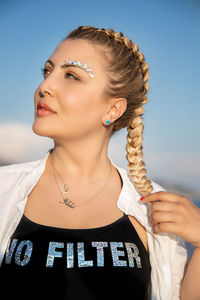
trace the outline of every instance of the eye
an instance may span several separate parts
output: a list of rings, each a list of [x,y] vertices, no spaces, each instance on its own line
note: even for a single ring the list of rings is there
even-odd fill
[[[44,78],[46,73],[47,75],[47,71],[48,72],[50,71],[46,68],[41,68],[41,71]]]
[[[74,80],[79,80],[76,76],[69,72],[67,72],[65,76],[68,78],[71,78],[72,75],[72,78],[76,79]]]
[[[79,80],[79,78],[72,74],[73,73],[67,72],[65,75],[66,78],[71,78],[77,80]],[[50,71],[46,68],[41,68],[41,71],[44,78],[45,78],[45,75],[50,73]]]

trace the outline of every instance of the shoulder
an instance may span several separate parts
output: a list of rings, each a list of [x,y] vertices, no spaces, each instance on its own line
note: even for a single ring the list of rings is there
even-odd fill
[[[123,179],[129,187],[130,188],[133,190],[135,195],[137,194],[137,196],[141,197],[139,193],[137,191],[134,185],[134,184],[131,179],[129,174],[129,170],[126,168],[120,167],[115,164],[112,162],[115,167],[116,167]],[[150,179],[151,181],[151,185],[152,183],[153,190],[152,192],[166,191],[165,188],[156,182]]]
[[[17,176],[24,172],[28,172],[32,171],[34,167],[36,167],[41,160],[42,159],[35,161],[31,161],[22,163],[10,164],[11,165],[1,166],[0,169],[0,179],[2,179],[5,177],[3,176],[8,176],[12,174],[12,176]]]
[[[34,171],[32,170],[37,170],[37,168],[43,168],[47,160],[52,149],[50,149],[45,155],[45,156],[37,160],[25,162],[12,164],[0,166],[0,178],[4,176],[12,174],[17,176],[22,174],[23,173],[28,173]]]
[[[8,172],[19,172],[23,170],[28,168],[33,165],[36,161],[28,161],[30,162],[26,162],[20,163],[12,164],[0,166],[0,174],[1,174],[5,173],[4,174]]]
[[[151,180],[152,185],[153,189],[153,192],[166,191],[164,187],[163,187],[159,184]]]
[[[44,159],[40,159],[38,160],[21,163],[12,164],[0,167],[0,194],[1,196],[8,192],[10,190],[21,186],[22,182],[27,182],[33,179],[34,175],[38,172],[45,161]]]

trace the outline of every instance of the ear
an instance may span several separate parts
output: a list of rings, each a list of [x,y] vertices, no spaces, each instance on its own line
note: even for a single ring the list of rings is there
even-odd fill
[[[109,108],[106,113],[106,118],[109,119],[110,119],[111,123],[112,123],[120,117],[126,111],[127,105],[127,100],[124,98],[113,98],[115,99],[111,99],[109,103]]]

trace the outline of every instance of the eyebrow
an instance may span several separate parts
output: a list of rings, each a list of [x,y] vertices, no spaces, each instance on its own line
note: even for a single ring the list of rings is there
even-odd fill
[[[85,71],[89,74],[91,78],[94,78],[94,74],[90,68],[85,64],[82,64],[81,62],[74,60],[65,60],[65,61],[61,63],[61,68],[66,68],[71,66],[72,67],[76,67],[81,69]],[[54,69],[54,64],[51,60],[47,60],[45,64],[49,63]]]
[[[44,65],[46,65],[48,62],[54,69],[54,64],[51,60],[47,60]]]

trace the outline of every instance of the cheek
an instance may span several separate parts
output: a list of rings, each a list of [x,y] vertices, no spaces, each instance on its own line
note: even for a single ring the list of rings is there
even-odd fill
[[[101,104],[101,99],[99,99],[99,93],[96,92],[98,91],[94,91],[88,90],[88,91],[80,89],[75,89],[77,90],[68,90],[62,93],[61,99],[60,103],[61,113],[63,113],[69,117],[71,116],[74,117],[74,116],[85,117],[93,116],[94,118],[100,114],[100,110],[99,108]]]
[[[81,137],[90,132],[93,131],[101,126],[102,120],[102,115],[99,106],[99,102],[96,94],[88,91],[83,91],[81,92],[77,90],[75,91],[70,91],[68,90],[64,97],[62,94],[62,99],[60,99],[60,103],[57,126],[58,126],[60,134],[65,136],[70,135],[77,138]],[[65,131],[67,127],[70,132]]]

